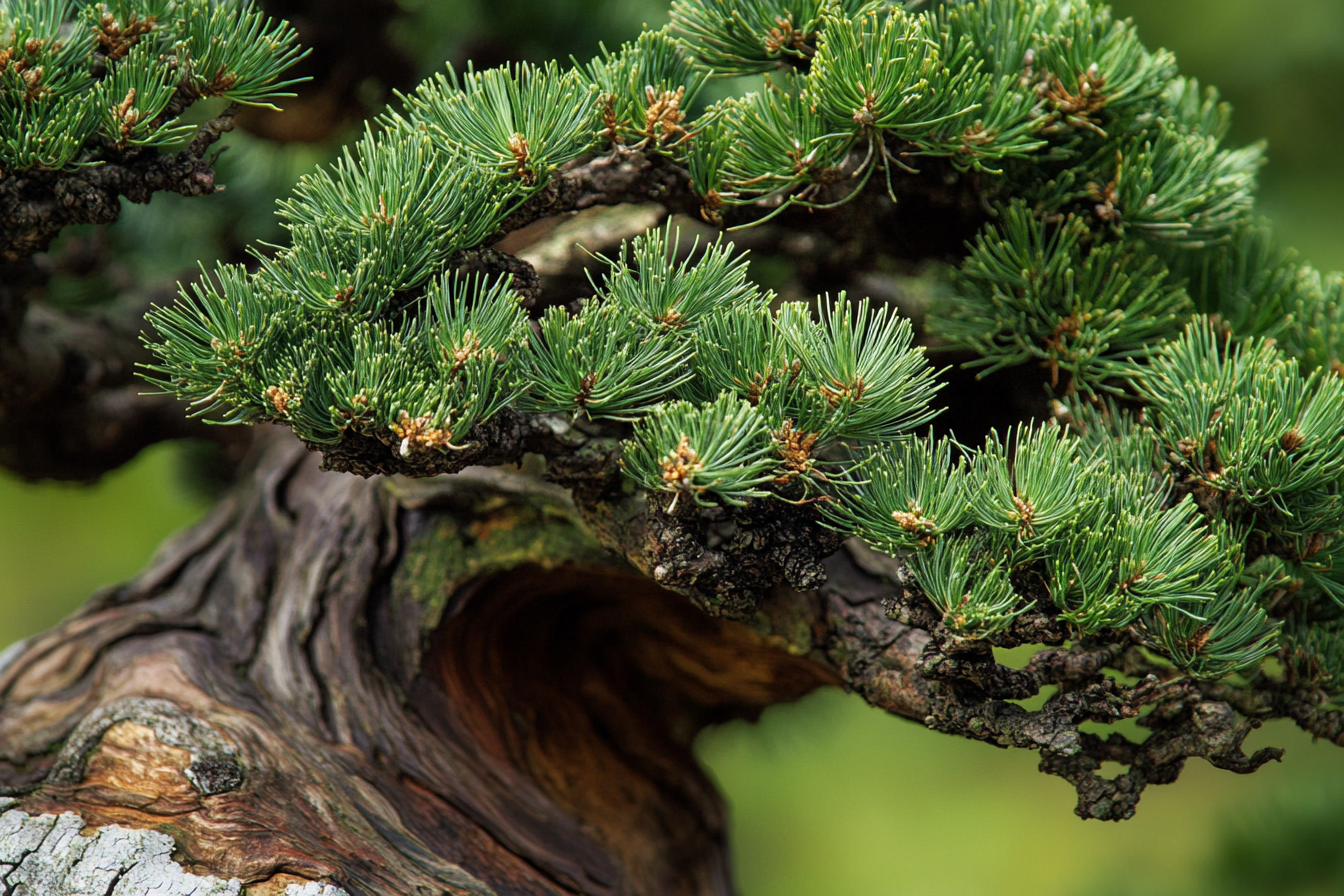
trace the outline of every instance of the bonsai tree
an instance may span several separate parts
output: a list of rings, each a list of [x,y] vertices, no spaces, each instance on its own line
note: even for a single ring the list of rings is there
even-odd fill
[[[280,206],[289,244],[257,246],[249,264],[221,264],[149,312],[141,356],[124,320],[65,316],[42,305],[46,248],[65,225],[115,220],[121,197],[216,191],[208,148],[230,127],[237,104],[269,104],[299,53],[292,31],[244,4],[218,0],[9,1],[0,13],[1,459],[28,476],[93,477],[157,440],[205,432],[251,446],[236,485],[204,523],[169,543],[143,574],[0,658],[0,876],[15,893],[730,893],[721,802],[689,750],[697,730],[833,684],[938,731],[1041,754],[1041,769],[1074,785],[1082,818],[1125,820],[1148,785],[1174,783],[1188,758],[1248,774],[1283,751],[1242,752],[1244,737],[1266,719],[1288,717],[1316,736],[1344,744],[1344,329],[1340,284],[1277,248],[1251,203],[1262,148],[1224,148],[1230,110],[1099,4],[1082,0],[977,0],[924,10],[855,0],[675,0],[669,24],[585,62],[444,71],[398,99],[335,164],[310,173]],[[587,277],[559,276],[528,260],[539,235],[610,230],[632,202],[658,219],[588,248]],[[895,304],[847,293],[862,272],[896,267],[921,297],[919,332]],[[782,298],[754,281],[748,253],[791,255],[799,273]],[[705,104],[700,91],[724,76],[757,76],[756,89]],[[193,129],[181,115],[206,96],[232,103]],[[1036,647],[1023,667],[1000,664],[994,648]],[[1133,718],[1145,736],[1082,730]]]

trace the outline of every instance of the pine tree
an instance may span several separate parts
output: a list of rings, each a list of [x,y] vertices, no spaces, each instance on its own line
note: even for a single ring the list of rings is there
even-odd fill
[[[1287,717],[1316,736],[1344,744],[1344,283],[1279,250],[1252,203],[1262,146],[1227,147],[1230,108],[1093,0],[970,0],[922,5],[857,0],[674,0],[669,23],[590,60],[457,71],[450,66],[402,97],[335,162],[305,176],[280,207],[287,245],[256,245],[250,262],[221,264],[149,312],[143,377],[182,416],[233,426],[273,422],[322,456],[317,476],[290,495],[296,440],[259,439],[253,475],[193,548],[85,612],[131,631],[245,628],[246,697],[205,661],[185,673],[224,734],[166,734],[183,708],[143,705],[151,691],[99,689],[97,722],[50,727],[35,706],[70,684],[31,648],[8,666],[0,662],[1,724],[31,726],[0,781],[25,807],[80,806],[63,795],[88,773],[84,760],[111,725],[129,720],[217,764],[230,786],[195,785],[205,795],[263,786],[265,762],[243,743],[299,738],[294,758],[274,761],[334,787],[292,835],[307,867],[355,891],[531,892],[528,874],[547,880],[545,892],[724,892],[704,813],[714,814],[674,733],[842,682],[871,703],[948,733],[1041,753],[1041,768],[1078,789],[1078,816],[1112,821],[1131,817],[1147,784],[1173,783],[1187,757],[1249,773],[1282,754],[1240,745],[1264,720]],[[208,147],[230,124],[233,109],[197,128],[181,123],[190,103],[209,97],[267,105],[290,86],[294,33],[246,5],[220,0],[34,1],[0,5],[0,249],[17,273],[67,223],[114,219],[118,194],[146,202],[152,190],[210,193]],[[851,249],[937,263],[921,274],[933,296],[918,331],[897,307],[870,298],[777,296],[752,280],[751,255],[733,240],[776,246],[791,235],[831,231]],[[497,247],[542,218],[634,200],[682,215],[591,257],[588,294],[552,295],[528,262]],[[961,351],[981,377],[1018,377],[1041,411],[1034,418],[967,433],[943,430],[939,416],[974,397],[946,389],[938,353]],[[648,725],[654,711],[684,800],[587,794],[623,777],[583,778],[581,756],[611,757],[645,788],[660,747],[612,744]],[[528,871],[498,871],[482,847],[447,848],[395,772],[465,813],[460,830],[483,830],[530,864]],[[633,714],[538,716],[586,681]],[[257,859],[201,860],[247,883],[280,866]],[[584,656],[550,655],[528,625],[562,627]],[[461,725],[451,735],[403,715],[428,700]],[[225,710],[285,719],[285,735],[268,740]],[[173,828],[193,856],[221,843],[205,825]],[[730,76],[756,76],[756,88],[709,103],[699,99]],[[1149,735],[1102,737],[1080,727],[1137,718]],[[994,649],[1038,645],[1023,669],[996,662]],[[192,609],[157,607],[161,591],[193,594]],[[6,389],[7,425],[34,408]],[[72,182],[103,191],[73,212]],[[306,660],[285,658],[292,639],[318,645]],[[520,786],[545,810],[499,795]],[[1040,710],[1016,702],[1055,687]],[[448,681],[427,698],[424,669]],[[1114,779],[1097,774],[1104,761],[1129,766]]]

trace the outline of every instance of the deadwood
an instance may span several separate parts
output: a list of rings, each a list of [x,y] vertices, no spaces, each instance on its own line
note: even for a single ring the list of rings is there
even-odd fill
[[[319,471],[316,458],[288,437],[264,439],[243,482],[204,522],[170,542],[139,579],[101,594],[67,622],[14,648],[0,667],[0,786],[29,817],[74,812],[89,826],[167,832],[186,873],[234,880],[262,894],[312,880],[338,885],[350,893],[707,894],[731,892],[722,801],[691,755],[691,740],[706,725],[757,714],[825,684],[845,686],[889,712],[979,740],[1042,750],[1042,767],[1078,785],[1081,811],[1102,818],[1126,814],[1145,784],[1170,781],[1188,756],[1244,772],[1273,757],[1273,750],[1245,758],[1238,746],[1252,724],[1194,684],[1145,678],[1132,688],[1101,677],[1099,667],[1122,662],[1107,647],[1082,644],[1043,655],[1026,670],[1006,670],[987,655],[949,653],[905,569],[856,546],[825,559],[826,583],[808,592],[777,585],[739,622],[711,616],[601,546],[602,519],[583,513],[565,488],[511,467],[476,468],[434,479],[363,478]],[[1081,722],[1132,716],[1154,702],[1161,708],[1144,718],[1156,734],[1140,746],[1079,733]],[[1050,683],[1060,692],[1034,713],[1008,701]],[[1092,774],[1102,761],[1118,759],[1134,769],[1112,782]]]
[[[320,473],[313,456],[285,438],[271,441],[252,477],[201,525],[170,544],[139,580],[101,595],[75,617],[10,654],[1,676],[0,781],[29,815],[74,811],[90,825],[169,830],[189,870],[252,884],[297,878],[336,882],[352,893],[728,893],[722,804],[689,752],[693,734],[706,724],[746,715],[839,679],[801,643],[791,653],[742,624],[715,620],[608,557],[584,531],[562,490],[508,470],[472,470],[450,479],[411,484]]]

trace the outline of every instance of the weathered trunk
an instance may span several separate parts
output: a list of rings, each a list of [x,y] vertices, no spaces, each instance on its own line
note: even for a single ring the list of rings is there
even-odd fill
[[[722,801],[690,752],[693,738],[706,724],[745,717],[826,684],[848,683],[877,704],[921,720],[927,713],[924,684],[911,670],[928,636],[885,617],[880,600],[892,590],[859,572],[843,551],[829,561],[831,584],[815,594],[776,589],[749,624],[711,618],[684,597],[661,589],[597,546],[562,488],[510,468],[473,468],[452,477],[407,481],[327,473],[291,438],[262,439],[251,475],[200,525],[171,541],[139,579],[96,596],[77,616],[0,657],[0,788],[19,799],[0,821],[0,892],[138,892],[135,875],[164,874],[164,893],[329,893],[310,880],[358,894],[723,894],[731,892]]]

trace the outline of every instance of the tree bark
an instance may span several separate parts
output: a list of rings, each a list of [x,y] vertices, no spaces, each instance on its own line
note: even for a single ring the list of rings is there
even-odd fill
[[[824,595],[777,590],[751,625],[712,618],[603,551],[585,530],[565,490],[511,468],[476,468],[431,480],[365,479],[317,470],[317,458],[288,437],[262,439],[251,474],[204,522],[170,542],[138,580],[102,593],[58,628],[15,647],[0,663],[0,786],[16,797],[9,823],[71,811],[92,828],[159,831],[171,837],[185,874],[234,880],[258,894],[316,880],[354,893],[715,894],[731,892],[722,801],[692,756],[691,741],[706,724],[757,715],[767,706],[852,676],[825,656],[826,625],[877,623],[889,638],[917,635],[883,616],[877,591],[828,614]]]

